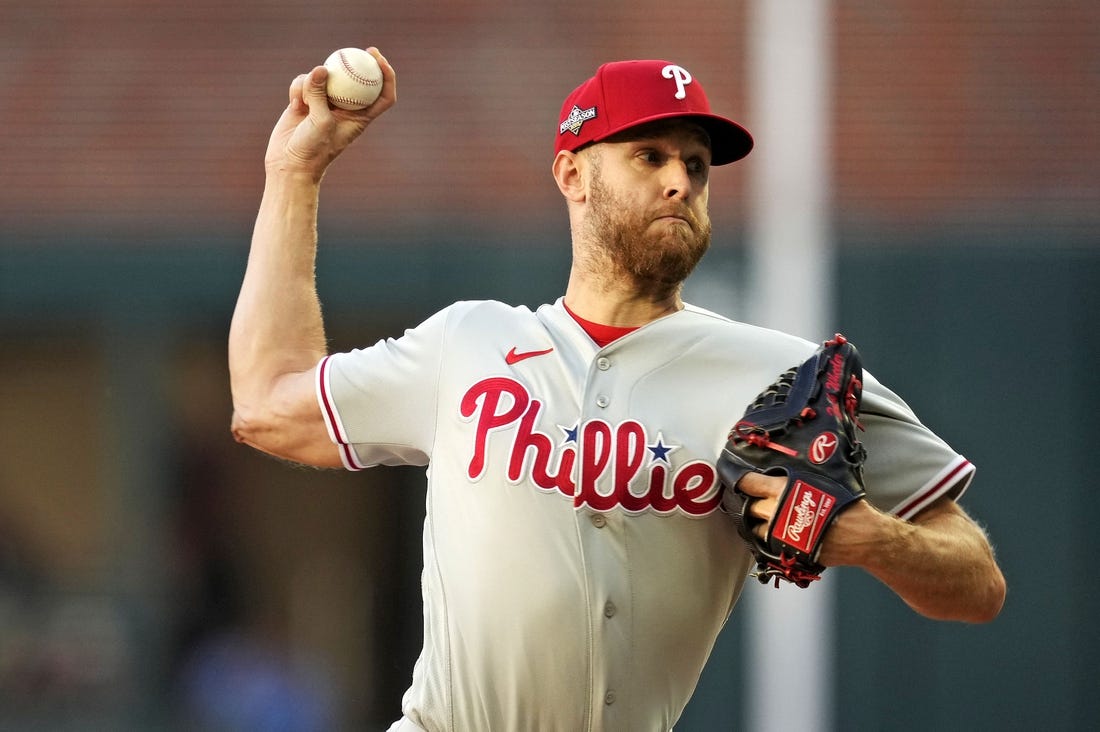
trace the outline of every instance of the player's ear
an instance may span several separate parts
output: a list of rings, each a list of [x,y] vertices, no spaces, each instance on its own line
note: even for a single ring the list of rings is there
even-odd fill
[[[576,153],[568,151],[560,151],[553,160],[552,171],[560,191],[567,201],[578,203],[585,201],[587,189],[584,160]]]

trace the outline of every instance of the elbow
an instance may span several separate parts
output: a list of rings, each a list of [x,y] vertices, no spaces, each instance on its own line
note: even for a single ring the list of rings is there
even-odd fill
[[[965,619],[970,622],[977,623],[990,623],[999,616],[1005,602],[1007,593],[1007,582],[994,555],[993,548],[987,544],[984,560],[976,566],[983,567],[979,574],[980,579],[975,583],[977,587],[974,595],[974,601],[972,605],[973,616]]]
[[[244,444],[248,443],[247,436],[247,422],[239,411],[234,410],[230,424],[230,433],[236,442]]]
[[[905,600],[912,610],[929,619],[941,621],[952,621],[971,624],[983,624],[990,623],[998,617],[1004,605],[1007,589],[1004,577],[997,565],[993,563],[987,573],[969,578],[965,584],[957,584],[951,591],[935,593],[920,600],[909,598]]]
[[[246,412],[242,410],[239,407],[234,409],[230,424],[230,431],[233,438],[236,442],[254,447],[258,447],[257,436],[258,431],[255,420],[249,418]]]
[[[994,564],[986,577],[980,582],[976,582],[972,592],[966,594],[964,601],[955,605],[953,609],[941,614],[933,613],[923,613],[934,619],[952,620],[973,624],[983,624],[990,623],[998,617],[1005,602],[1007,591],[1006,582],[999,568]]]
[[[254,449],[262,453],[279,457],[284,457],[284,451],[278,441],[278,433],[272,429],[271,425],[261,419],[262,415],[251,414],[238,408],[233,413],[230,424],[230,433],[236,442]]]
[[[315,421],[306,420],[299,415],[287,417],[261,410],[256,411],[243,409],[238,405],[233,412],[230,424],[230,431],[234,440],[265,454],[300,465],[338,468],[344,466],[341,457],[322,426],[319,418]]]
[[[971,622],[978,623],[989,623],[998,617],[1005,603],[1007,592],[1007,584],[1002,573],[995,564],[987,582],[983,601],[975,604],[977,612]]]

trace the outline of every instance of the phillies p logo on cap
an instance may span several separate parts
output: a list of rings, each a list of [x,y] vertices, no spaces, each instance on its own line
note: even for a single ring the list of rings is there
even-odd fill
[[[752,137],[743,127],[729,119],[712,113],[708,99],[702,87],[685,67],[663,60],[634,60],[608,63],[599,67],[594,76],[580,85],[567,97],[562,106],[554,154],[563,150],[575,151],[588,144],[598,142],[626,129],[660,119],[686,117],[702,126],[710,135],[712,147],[712,165],[722,165],[741,159],[749,153],[753,145]]]
[[[666,78],[675,80],[677,85],[676,99],[682,99],[686,98],[686,85],[692,82],[692,78],[689,72],[682,67],[672,64],[668,64],[662,70],[662,76]]]

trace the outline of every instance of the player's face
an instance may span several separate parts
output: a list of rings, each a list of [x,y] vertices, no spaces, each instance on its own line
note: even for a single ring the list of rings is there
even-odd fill
[[[710,150],[706,135],[695,126],[679,124],[648,129],[643,136],[602,143],[594,152],[586,222],[589,227],[589,240],[640,287],[677,285],[687,278],[709,246],[711,226],[707,209]]]

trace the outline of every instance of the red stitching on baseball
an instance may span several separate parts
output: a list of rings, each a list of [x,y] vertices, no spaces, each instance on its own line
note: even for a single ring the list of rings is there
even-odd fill
[[[344,103],[349,105],[360,106],[364,105],[364,101],[361,99],[355,99],[347,97],[333,96],[328,96],[329,100],[334,104]]]
[[[375,86],[381,83],[381,80],[372,79],[362,76],[355,71],[349,63],[344,52],[341,50],[339,57],[344,70],[356,81],[368,86]],[[346,100],[350,101],[354,100]]]

